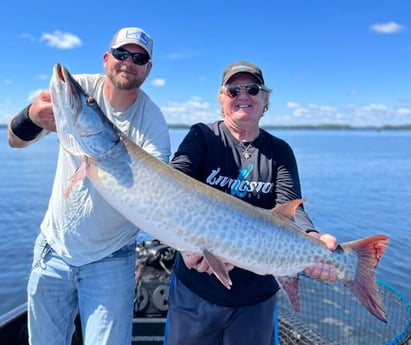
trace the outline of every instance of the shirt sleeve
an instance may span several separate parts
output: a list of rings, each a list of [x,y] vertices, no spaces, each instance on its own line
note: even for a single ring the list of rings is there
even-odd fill
[[[196,179],[200,174],[202,167],[202,157],[205,157],[207,150],[207,145],[205,145],[205,139],[204,135],[201,130],[200,124],[196,124],[191,127],[189,131],[180,144],[170,163],[172,167]]]
[[[156,131],[153,135],[146,137],[142,147],[145,151],[149,153],[154,157],[166,163],[170,162],[169,161],[170,151],[170,141],[168,128],[166,124],[160,125],[162,126],[157,126]]]

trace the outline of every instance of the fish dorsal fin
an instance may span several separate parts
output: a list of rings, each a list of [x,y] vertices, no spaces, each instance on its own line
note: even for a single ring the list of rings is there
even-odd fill
[[[231,289],[232,282],[229,276],[227,268],[225,264],[219,259],[209,251],[206,249],[202,249],[202,253],[208,264],[213,272],[219,280],[227,289]]]
[[[295,213],[298,206],[304,202],[304,199],[296,199],[287,202],[283,204],[278,205],[272,209],[272,212],[285,217],[290,220],[294,221],[295,217]]]

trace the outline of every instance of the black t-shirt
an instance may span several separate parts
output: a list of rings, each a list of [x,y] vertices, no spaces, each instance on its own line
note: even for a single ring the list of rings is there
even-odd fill
[[[193,125],[188,133],[181,143],[170,164],[175,168],[194,178],[222,191],[237,197],[255,206],[271,210],[276,205],[301,197],[301,191],[297,166],[293,151],[285,141],[276,137],[261,129],[258,137],[252,143],[240,143],[227,128],[223,121],[218,121],[208,125],[200,123]],[[261,302],[275,294],[279,287],[273,276],[269,275],[264,276],[236,267],[229,273],[233,284],[230,290],[226,289],[216,277],[207,273],[200,273],[193,269],[189,270],[185,265],[180,255],[177,255],[174,271],[177,276],[184,284],[201,297],[215,304],[227,306],[243,306]],[[296,222],[303,230],[314,229],[314,226],[302,207],[298,207],[296,214]]]

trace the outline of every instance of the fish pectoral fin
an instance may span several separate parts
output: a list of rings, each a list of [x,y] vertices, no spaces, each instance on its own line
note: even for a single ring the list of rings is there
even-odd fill
[[[283,216],[290,220],[294,221],[295,217],[295,213],[298,206],[304,202],[304,199],[295,199],[276,206],[272,210],[273,213]]]
[[[286,295],[289,301],[292,305],[296,311],[301,311],[301,306],[299,301],[298,290],[298,283],[299,279],[298,275],[294,275],[296,276],[282,276],[278,277],[276,276],[275,278]]]
[[[66,189],[64,195],[65,199],[66,199],[70,196],[71,191],[76,184],[80,182],[83,182],[87,174],[88,162],[88,160],[85,156],[81,161],[79,168],[75,171],[73,175],[70,179],[70,183],[68,187]]]
[[[206,249],[202,249],[202,253],[205,259],[210,267],[212,271],[219,280],[227,289],[231,289],[232,282],[229,276],[228,270],[226,265],[219,259],[216,256]]]

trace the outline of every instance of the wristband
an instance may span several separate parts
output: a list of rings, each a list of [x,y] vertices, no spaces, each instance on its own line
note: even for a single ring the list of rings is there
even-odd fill
[[[31,104],[26,107],[12,119],[11,124],[11,128],[14,134],[21,139],[25,141],[30,141],[36,138],[40,133],[43,129],[32,122],[29,116],[29,111]]]
[[[309,229],[305,231],[307,234],[311,232],[314,232],[319,233],[317,230],[313,229]]]

